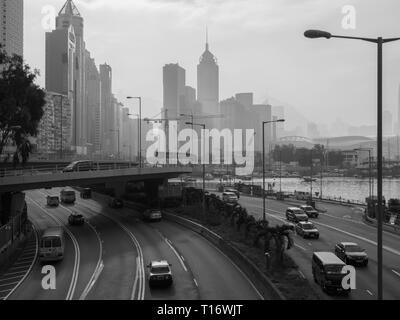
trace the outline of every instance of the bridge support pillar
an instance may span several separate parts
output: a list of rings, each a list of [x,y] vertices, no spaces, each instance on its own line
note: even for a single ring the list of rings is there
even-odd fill
[[[117,198],[122,198],[122,197],[126,192],[126,182],[124,181],[120,181],[122,182],[118,182],[106,183],[106,188],[109,189],[113,189],[114,191],[114,196]]]

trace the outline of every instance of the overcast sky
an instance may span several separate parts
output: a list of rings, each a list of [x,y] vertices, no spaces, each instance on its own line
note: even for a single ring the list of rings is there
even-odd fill
[[[239,92],[254,92],[256,103],[262,103],[268,96],[292,105],[307,118],[318,123],[330,125],[338,118],[352,125],[373,124],[376,120],[376,47],[370,43],[337,39],[327,40],[312,40],[304,38],[303,34],[306,29],[317,28],[344,35],[396,37],[400,35],[400,1],[396,0],[173,0],[74,0],[85,21],[85,44],[98,64],[106,62],[113,67],[113,90],[123,103],[126,95],[140,95],[144,97],[145,116],[155,116],[162,106],[162,68],[165,63],[179,63],[187,71],[187,84],[196,87],[196,67],[200,56],[204,50],[205,30],[208,24],[211,50],[217,57],[220,67],[220,99],[228,98]],[[44,86],[45,62],[45,33],[46,17],[42,10],[49,5],[59,11],[65,0],[25,0],[25,58],[30,65],[41,70],[40,84]],[[398,96],[400,77],[400,42],[385,45],[384,58],[384,85],[385,107],[397,118]],[[345,30],[342,26],[343,15],[342,7],[351,4],[356,10],[356,30]],[[288,127],[295,127],[296,123],[287,123]]]

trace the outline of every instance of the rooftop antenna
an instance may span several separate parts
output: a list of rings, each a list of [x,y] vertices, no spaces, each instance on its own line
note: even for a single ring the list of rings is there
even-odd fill
[[[209,44],[208,29],[208,24],[206,27],[206,50],[209,50]]]

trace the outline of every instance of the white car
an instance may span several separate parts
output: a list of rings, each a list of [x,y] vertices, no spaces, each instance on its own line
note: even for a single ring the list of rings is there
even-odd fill
[[[238,202],[238,198],[235,193],[231,192],[224,192],[222,195],[222,200],[227,203],[236,203]]]
[[[153,261],[147,266],[149,270],[148,273],[149,285],[152,286],[159,284],[164,284],[168,286],[171,286],[173,282],[173,277],[171,267],[173,265],[169,264],[166,260],[162,260],[160,261]]]

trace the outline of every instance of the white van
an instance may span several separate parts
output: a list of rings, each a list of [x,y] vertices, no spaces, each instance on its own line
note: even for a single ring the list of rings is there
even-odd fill
[[[61,227],[53,227],[55,228],[50,228],[45,231],[42,236],[40,241],[39,256],[40,260],[44,262],[51,261],[58,261],[62,260],[64,256],[65,244],[65,240],[64,229]]]

